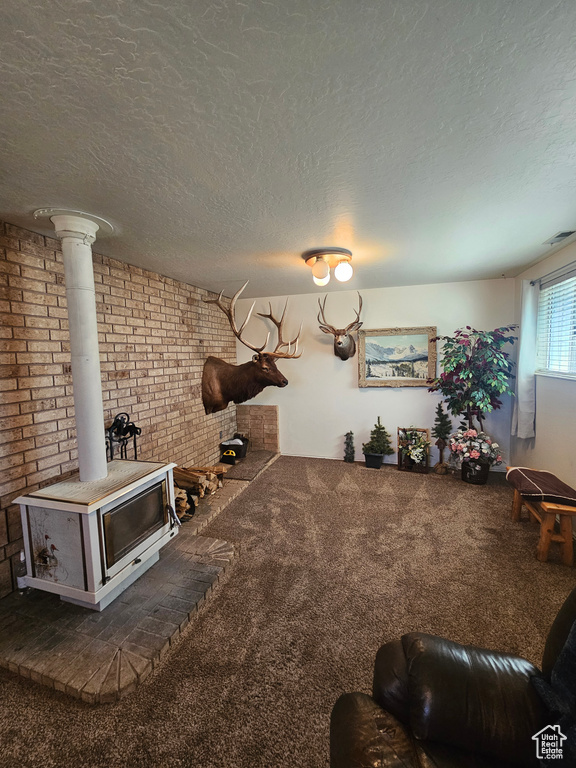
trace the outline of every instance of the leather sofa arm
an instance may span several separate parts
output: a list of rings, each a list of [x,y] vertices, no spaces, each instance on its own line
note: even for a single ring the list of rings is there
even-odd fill
[[[544,651],[542,662],[542,671],[546,679],[549,680],[554,666],[566,642],[573,624],[576,620],[576,589],[574,589],[565,600],[556,617],[549,632]]]
[[[410,633],[401,638],[407,665],[409,702],[409,724],[416,739],[430,740],[458,747],[525,767],[537,764],[532,736],[549,722],[547,712],[529,679],[540,672],[528,661],[516,656],[458,644],[435,636],[419,633]]]
[[[413,742],[402,726],[392,715],[385,711],[369,696],[361,693],[347,693],[339,697],[332,711],[330,729],[330,768],[419,768],[420,764],[415,751]]]
[[[373,680],[373,698],[382,708],[390,712],[401,722],[405,725],[409,725],[409,711],[408,670],[406,657],[402,641],[398,639],[381,646],[376,655]]]

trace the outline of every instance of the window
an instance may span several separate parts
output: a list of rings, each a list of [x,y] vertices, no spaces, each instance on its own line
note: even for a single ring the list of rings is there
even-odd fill
[[[537,329],[537,372],[561,376],[576,378],[576,269],[552,280],[543,280],[540,287]]]

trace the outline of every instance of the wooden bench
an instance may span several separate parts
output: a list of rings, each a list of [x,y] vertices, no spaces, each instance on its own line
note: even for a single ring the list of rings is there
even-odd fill
[[[515,487],[512,505],[512,520],[520,521],[522,506],[526,506],[532,520],[540,523],[540,535],[537,550],[537,559],[543,562],[547,561],[551,542],[559,543],[562,563],[571,566],[573,562],[573,532],[572,519],[576,514],[576,505],[563,504],[544,500],[540,501],[527,498]],[[555,533],[555,526],[557,515],[559,519],[559,531]],[[514,467],[507,467],[509,472]],[[574,493],[576,498],[576,492],[570,489]]]

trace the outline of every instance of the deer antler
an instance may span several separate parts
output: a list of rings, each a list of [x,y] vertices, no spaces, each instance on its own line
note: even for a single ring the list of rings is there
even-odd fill
[[[269,303],[269,313],[257,313],[259,316],[270,319],[276,325],[278,332],[278,341],[274,352],[266,353],[270,356],[276,358],[299,358],[303,352],[298,353],[298,342],[302,328],[302,323],[296,338],[288,342],[284,341],[282,337],[282,328],[286,312],[288,301],[287,299],[280,320],[277,320],[272,313],[271,303]],[[287,352],[280,352],[280,348],[287,348]],[[292,345],[295,345],[294,351],[291,350]]]
[[[359,306],[358,311],[354,310],[356,314],[356,320],[351,323],[346,327],[345,331],[346,333],[351,330],[356,330],[363,324],[360,320],[360,315],[362,308],[362,298],[358,291],[359,301]]]
[[[320,298],[318,301],[320,307],[320,311],[318,314],[317,320],[321,327],[324,326],[326,332],[336,335],[338,330],[333,326],[327,323],[324,312],[325,312],[325,305],[327,298],[327,294],[321,304]]]
[[[237,339],[243,344],[254,351],[258,353],[262,352],[269,341],[270,333],[268,333],[263,346],[257,347],[242,338],[241,334],[251,317],[255,305],[254,301],[244,321],[238,330],[234,315],[237,300],[245,288],[249,281],[247,281],[237,292],[232,298],[229,310],[222,302],[223,291],[221,291],[217,299],[203,299],[204,303],[215,303],[224,313],[228,319],[232,330]]]
[[[356,315],[356,319],[341,331],[336,329],[335,327],[327,323],[325,316],[325,305],[327,298],[326,294],[322,303],[319,298],[318,301],[320,308],[317,319],[321,328],[327,333],[331,333],[334,335],[343,335],[347,333],[351,330],[356,330],[363,324],[360,320],[360,315],[362,308],[362,298],[358,291],[359,301],[359,306],[358,311],[354,310]]]

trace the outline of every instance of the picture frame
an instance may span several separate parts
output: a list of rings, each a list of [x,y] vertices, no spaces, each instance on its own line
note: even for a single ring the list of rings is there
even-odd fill
[[[437,350],[436,345],[437,328],[431,326],[421,327],[394,328],[359,330],[358,341],[359,387],[429,387],[428,380],[436,377]]]

